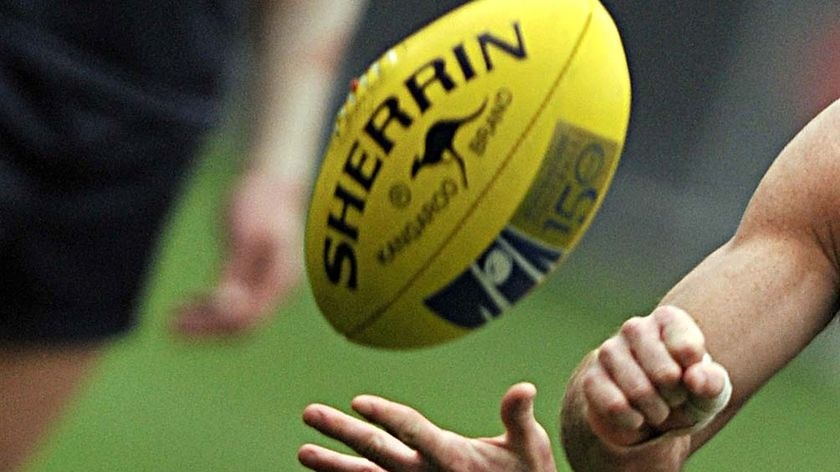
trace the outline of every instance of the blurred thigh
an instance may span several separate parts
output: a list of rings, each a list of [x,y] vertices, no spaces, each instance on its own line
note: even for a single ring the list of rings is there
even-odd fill
[[[49,425],[53,422],[88,375],[100,355],[101,346],[96,344],[81,346],[64,347],[50,346],[0,346],[0,472],[17,470],[47,432]]]

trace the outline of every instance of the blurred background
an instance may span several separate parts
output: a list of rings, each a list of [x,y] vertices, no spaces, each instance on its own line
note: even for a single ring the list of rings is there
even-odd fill
[[[528,379],[540,388],[536,415],[556,439],[556,416],[565,381],[581,357],[617,328],[627,316],[646,313],[675,281],[731,235],[754,187],[781,148],[818,111],[840,95],[840,3],[835,0],[720,1],[605,0],[622,33],[634,83],[633,113],[625,153],[612,189],[587,236],[559,272],[520,305],[487,328],[449,345],[411,352],[376,351],[350,344],[331,330],[319,314],[305,285],[267,329],[232,343],[188,344],[172,339],[166,330],[168,312],[180,297],[209,286],[220,262],[221,232],[218,216],[238,165],[238,134],[233,125],[214,136],[171,222],[142,306],[143,321],[138,332],[114,345],[103,366],[30,467],[30,471],[302,471],[295,458],[297,447],[308,440],[332,445],[304,427],[299,418],[304,405],[317,400],[346,409],[352,396],[369,391],[411,404],[443,426],[468,435],[495,435],[502,431],[497,411],[499,398],[511,383]],[[743,413],[689,463],[689,471],[840,471],[840,406],[840,323],[834,322],[819,339],[749,403]],[[422,1],[372,0],[336,88],[335,108],[343,98],[346,83],[392,43],[461,2],[452,0]],[[568,469],[555,442],[560,471]]]

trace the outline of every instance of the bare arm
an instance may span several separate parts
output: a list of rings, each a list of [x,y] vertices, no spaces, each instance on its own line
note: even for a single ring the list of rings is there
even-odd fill
[[[334,79],[347,43],[366,0],[357,0],[337,2],[332,0],[260,0],[254,19],[254,39],[257,55],[251,91],[254,108],[250,149],[252,167],[259,172],[266,172],[294,182],[304,181],[304,188],[308,185],[307,178],[312,174],[327,109],[328,100],[336,86]]]
[[[838,270],[836,228],[840,218],[840,100],[814,119],[780,154],[757,189],[733,238],[703,261],[666,295],[662,304],[677,305],[691,314],[702,334],[692,348],[694,358],[708,351],[729,373],[734,388],[731,403],[710,425],[693,434],[648,441],[672,428],[668,421],[652,424],[650,411],[646,413],[635,393],[618,390],[612,397],[590,386],[594,394],[586,394],[586,379],[602,366],[604,345],[587,357],[570,380],[562,416],[564,442],[570,462],[579,470],[678,470],[689,453],[697,449],[736,413],[748,398],[811,341],[833,317],[837,309]],[[714,395],[720,371],[699,369],[716,386],[705,394]],[[634,412],[642,419],[639,423],[620,425],[617,418]],[[614,339],[632,346],[627,337],[635,328],[624,328]],[[651,371],[642,369],[655,389],[662,384]],[[685,388],[690,365],[682,366],[681,384]],[[614,402],[609,409],[597,404],[610,399]],[[612,377],[599,384],[610,385]],[[666,342],[664,334],[656,338]]]
[[[365,1],[299,0],[264,0],[258,2],[253,17],[253,30],[256,55],[249,91],[249,119],[248,166],[233,192],[228,213],[228,255],[218,284],[208,295],[184,307],[176,323],[178,330],[188,334],[225,334],[252,328],[274,311],[276,304],[296,286],[302,270],[302,230],[305,202],[322,133],[329,98],[336,85],[334,80],[345,45]]]
[[[833,316],[836,302],[837,268],[832,223],[840,218],[840,191],[835,190],[831,179],[840,179],[840,102],[818,118],[782,153],[756,193],[734,238],[699,265],[666,296],[662,305],[647,317],[628,320],[618,334],[588,355],[571,378],[562,413],[563,443],[572,466],[578,471],[679,471],[685,459],[736,412],[746,399],[812,339]],[[308,443],[298,451],[301,462],[313,470],[343,472],[365,470],[388,472],[424,470],[467,471],[556,471],[547,435],[533,417],[534,386],[518,385],[511,388],[502,400],[502,416],[508,432],[496,438],[471,439],[440,429],[409,407],[366,395],[353,401],[353,408],[372,423],[384,426],[384,430],[323,405],[310,405],[304,412],[305,423],[356,450],[362,457],[354,457]],[[733,400],[725,410],[727,374],[729,368],[734,389]],[[709,350],[721,363],[703,360]],[[685,306],[696,318],[673,305]]]

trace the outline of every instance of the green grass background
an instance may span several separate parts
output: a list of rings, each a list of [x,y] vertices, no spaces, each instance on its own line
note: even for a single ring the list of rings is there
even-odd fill
[[[237,167],[234,140],[217,139],[197,170],[167,232],[141,309],[143,323],[133,335],[113,345],[95,376],[31,464],[31,472],[158,471],[303,471],[296,459],[296,448],[309,441],[336,445],[306,428],[299,419],[305,404],[318,400],[346,409],[352,396],[368,391],[412,404],[443,426],[470,435],[494,435],[502,431],[497,411],[499,398],[510,384],[524,379],[534,382],[540,390],[536,415],[556,439],[556,416],[565,381],[580,358],[618,326],[627,315],[646,311],[659,295],[638,278],[628,279],[626,273],[644,273],[644,268],[623,263],[621,254],[608,266],[584,260],[576,253],[554,278],[496,323],[462,340],[441,347],[409,352],[376,351],[351,344],[334,332],[319,314],[306,286],[281,309],[273,324],[258,333],[235,342],[190,344],[173,338],[166,330],[171,308],[184,298],[211,285],[220,262],[219,214]],[[827,350],[813,348],[772,381],[731,425],[691,461],[689,471],[840,471],[840,416],[835,359],[825,359]],[[555,441],[560,470],[569,470]]]

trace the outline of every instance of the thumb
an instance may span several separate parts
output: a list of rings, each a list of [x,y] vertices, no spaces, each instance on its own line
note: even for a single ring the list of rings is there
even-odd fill
[[[689,385],[690,394],[686,403],[686,411],[696,423],[694,429],[700,429],[706,425],[729,404],[733,389],[728,372],[722,365],[715,363],[708,353],[704,356],[701,364],[686,372],[686,377],[692,375],[692,385]],[[701,372],[700,366],[704,368],[705,372]]]
[[[687,390],[687,398],[682,406],[673,411],[663,428],[669,430],[663,437],[692,434],[705,428],[728,404],[732,395],[733,387],[727,370],[721,365],[712,361],[710,356],[706,354],[701,362],[690,367],[684,375],[684,384]]]
[[[533,410],[536,388],[532,383],[523,382],[512,386],[503,397],[501,405],[501,418],[507,431],[507,437],[510,445],[516,447],[526,445],[535,433],[539,433],[542,429],[535,419]]]

